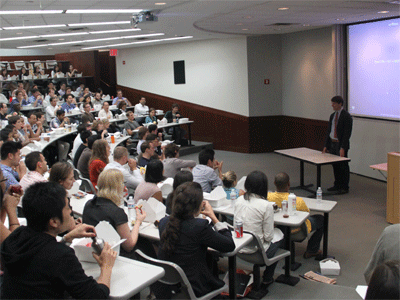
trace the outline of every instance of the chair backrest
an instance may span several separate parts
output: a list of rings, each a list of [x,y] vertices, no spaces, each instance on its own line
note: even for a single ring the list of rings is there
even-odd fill
[[[158,266],[164,268],[165,274],[159,281],[164,284],[171,285],[181,284],[181,293],[178,295],[174,295],[174,298],[179,299],[197,299],[194,293],[190,283],[181,267],[174,263],[166,261],[155,259],[148,256],[139,250],[134,251],[145,260],[146,264],[147,263]]]
[[[85,190],[85,192],[89,192],[93,194],[96,194],[96,191],[93,185],[89,179],[85,178],[84,177],[80,175],[79,178],[79,179],[82,180],[81,188],[82,186]]]
[[[20,70],[23,66],[24,67],[26,68],[26,65],[24,61],[14,61],[14,65],[16,70]]]
[[[52,69],[57,65],[57,61],[55,60],[46,60],[46,69]]]
[[[1,69],[4,69],[11,70],[10,63],[6,61],[1,61],[0,63]]]
[[[75,180],[78,180],[81,176],[81,172],[77,169],[74,168],[74,176]]]

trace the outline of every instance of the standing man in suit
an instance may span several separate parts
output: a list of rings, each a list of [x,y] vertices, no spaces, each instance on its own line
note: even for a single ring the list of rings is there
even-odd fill
[[[322,152],[325,153],[329,152],[329,153],[343,157],[347,157],[350,146],[349,142],[352,131],[352,118],[350,114],[343,109],[344,99],[340,96],[336,96],[331,99],[332,107],[335,112],[331,114],[325,144]],[[349,193],[349,187],[350,171],[348,162],[342,162],[333,164],[334,175],[335,179],[334,186],[328,189],[328,191],[337,191],[338,194]]]

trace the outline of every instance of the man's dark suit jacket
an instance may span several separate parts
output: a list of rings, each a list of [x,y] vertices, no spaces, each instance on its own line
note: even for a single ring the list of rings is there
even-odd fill
[[[347,152],[350,148],[350,144],[349,140],[352,132],[352,127],[353,121],[351,116],[348,112],[343,109],[340,114],[338,121],[337,128],[337,135],[339,142],[339,147],[342,148]],[[328,149],[330,148],[331,144],[331,140],[330,135],[332,124],[335,114],[335,112],[331,114],[329,122],[329,126],[327,132],[325,144],[324,146]]]

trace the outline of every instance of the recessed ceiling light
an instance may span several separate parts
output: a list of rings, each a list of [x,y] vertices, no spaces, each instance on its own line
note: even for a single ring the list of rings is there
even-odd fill
[[[61,41],[62,40],[66,40],[64,38],[61,38],[57,39]]]
[[[280,11],[289,10],[289,8],[287,7],[282,7],[280,8],[276,9]]]
[[[98,22],[84,23],[80,23],[66,24],[70,27],[90,26],[94,26],[109,25],[130,24],[130,21],[116,21],[112,22]]]
[[[32,39],[38,38],[40,36],[30,36],[26,37],[20,37],[4,38],[0,38],[0,41],[10,41],[17,40]]]
[[[12,10],[8,11],[0,11],[0,15],[26,15],[43,14],[59,14],[63,13],[63,10]]]
[[[245,31],[249,30],[246,28],[241,29],[244,31]]]
[[[121,14],[123,13],[128,14],[139,13],[144,10],[140,9],[73,9],[71,10],[69,9],[64,12],[67,14],[104,14],[102,13],[111,14]]]
[[[160,3],[155,3],[155,5],[166,5],[166,3],[162,2],[158,2]]]
[[[24,33],[20,32],[17,32],[18,33],[15,33],[19,35]]]
[[[131,28],[133,29],[128,29],[112,30],[98,31],[94,31],[88,32],[91,34],[102,34],[113,33],[124,32],[141,31],[141,29],[139,28]]]
[[[52,25],[43,25],[27,26],[9,27],[3,27],[4,30],[19,30],[30,29],[47,28],[53,28],[62,27],[66,27],[66,25],[64,24],[56,24]]]
[[[388,11],[380,11],[377,13],[382,14],[386,14],[390,12]]]

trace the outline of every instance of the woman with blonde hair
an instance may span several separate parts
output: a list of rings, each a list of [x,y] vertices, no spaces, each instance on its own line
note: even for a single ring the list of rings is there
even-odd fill
[[[134,249],[137,243],[139,234],[139,229],[140,225],[146,217],[146,213],[136,207],[136,221],[131,231],[128,224],[128,218],[123,208],[119,207],[123,202],[123,195],[125,190],[124,179],[122,172],[116,169],[108,169],[101,173],[98,180],[98,193],[94,198],[86,203],[83,212],[83,223],[95,226],[101,221],[108,221],[118,233],[122,239],[126,239],[126,241],[121,244],[121,256],[134,258]]]
[[[110,147],[107,142],[107,141],[100,139],[101,140],[96,140],[93,145],[91,159],[90,157],[89,164],[89,174],[90,180],[92,183],[94,187],[96,187],[98,179],[98,178],[100,174],[108,163],[109,161],[108,157],[110,156]]]

